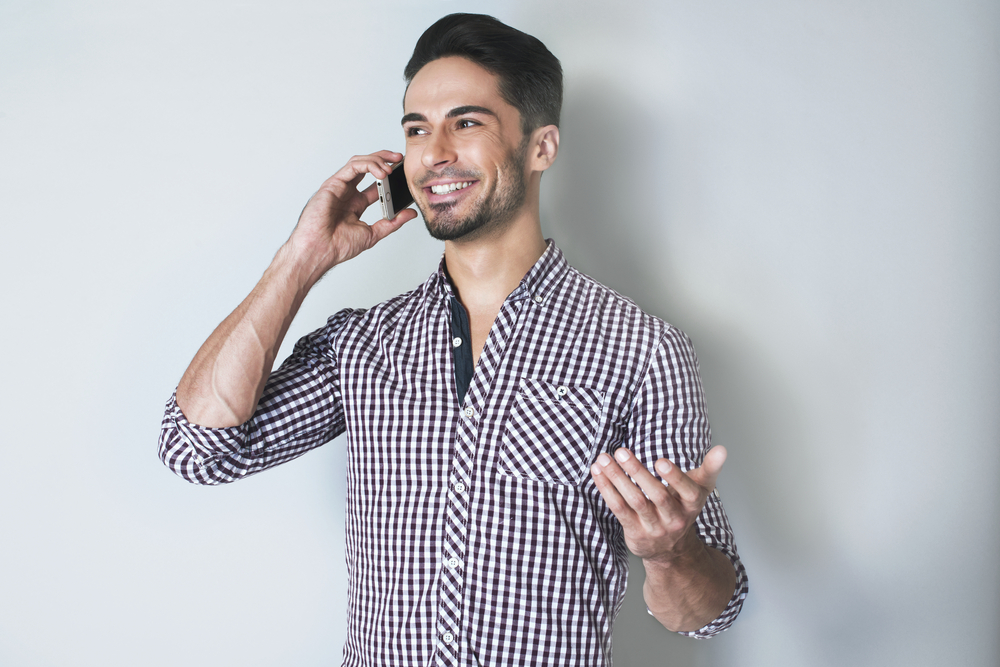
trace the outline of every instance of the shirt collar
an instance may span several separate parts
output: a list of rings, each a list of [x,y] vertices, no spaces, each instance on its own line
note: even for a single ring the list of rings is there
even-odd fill
[[[546,250],[522,279],[517,287],[508,298],[531,298],[540,304],[548,297],[561,281],[569,267],[562,252],[551,239],[547,239]],[[444,255],[443,254],[437,270],[427,281],[428,293],[449,299],[456,295],[446,272]]]

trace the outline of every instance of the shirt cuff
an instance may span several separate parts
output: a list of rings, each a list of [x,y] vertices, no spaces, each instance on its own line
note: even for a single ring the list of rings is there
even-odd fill
[[[249,441],[249,424],[219,428],[204,427],[190,422],[177,404],[175,391],[167,402],[161,428],[159,443],[159,455],[164,464],[174,472],[188,481],[198,484],[217,484],[232,481],[232,477],[224,474],[220,476],[218,461],[245,451]]]
[[[748,581],[745,569],[736,551],[724,548],[718,548],[722,553],[727,556],[733,565],[737,578],[733,594],[727,606],[720,615],[696,631],[678,632],[680,635],[702,639],[710,638],[722,632],[730,627],[740,613],[748,591]]]

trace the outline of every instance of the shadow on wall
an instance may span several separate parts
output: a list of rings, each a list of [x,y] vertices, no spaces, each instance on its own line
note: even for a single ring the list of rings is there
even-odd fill
[[[750,599],[735,627],[753,631],[754,596],[772,597],[754,577],[755,564],[782,573],[779,594],[814,596],[818,588],[839,587],[838,600],[857,587],[847,582],[817,582],[817,570],[845,571],[825,529],[821,493],[804,473],[820,465],[815,446],[808,447],[807,398],[799,395],[754,340],[754,323],[736,324],[716,304],[699,302],[697,295],[681,293],[668,262],[672,245],[672,230],[695,221],[674,219],[670,199],[700,197],[698,193],[678,192],[678,179],[669,176],[693,168],[671,153],[671,127],[666,119],[652,117],[612,81],[589,81],[567,90],[561,131],[562,143],[558,166],[545,177],[542,206],[543,225],[578,269],[636,301],[644,310],[682,328],[692,337],[699,354],[715,444],[725,444],[731,453],[720,484],[751,583]],[[634,557],[628,592],[615,632],[615,665],[732,665],[737,641],[732,630],[707,643],[670,634],[648,615],[642,601],[642,562]],[[778,619],[790,623],[785,630],[816,634],[816,618]],[[830,636],[814,637],[818,642],[843,640],[843,620],[819,631]],[[862,618],[848,623],[865,634],[864,625]],[[711,193],[711,183],[701,183],[703,192]],[[684,210],[698,210],[696,201]]]

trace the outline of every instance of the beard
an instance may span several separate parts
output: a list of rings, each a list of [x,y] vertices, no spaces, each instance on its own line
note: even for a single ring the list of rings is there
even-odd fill
[[[508,226],[525,202],[527,187],[524,173],[529,138],[527,135],[520,145],[511,151],[500,168],[500,175],[491,192],[482,194],[479,199],[472,203],[472,210],[462,218],[455,213],[455,203],[428,204],[426,208],[417,202],[429,234],[437,240],[447,241],[460,239],[473,240],[501,232]],[[474,172],[446,169],[435,176],[482,181],[481,174]]]

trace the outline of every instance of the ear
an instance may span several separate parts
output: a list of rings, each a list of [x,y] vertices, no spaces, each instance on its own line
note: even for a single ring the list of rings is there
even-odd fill
[[[558,154],[559,142],[559,128],[554,125],[547,125],[535,129],[532,133],[528,154],[529,170],[539,172],[547,170],[554,162]]]

